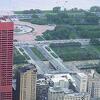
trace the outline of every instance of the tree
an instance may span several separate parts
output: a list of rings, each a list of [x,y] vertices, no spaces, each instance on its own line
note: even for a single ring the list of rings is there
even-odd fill
[[[78,8],[73,8],[69,11],[78,12],[79,11]]]
[[[53,10],[53,12],[57,13],[61,11],[61,7],[54,7]]]
[[[90,11],[93,12],[100,12],[100,7],[96,6],[94,6],[90,8]]]
[[[98,24],[99,20],[99,19],[95,14],[88,12],[86,12],[85,15],[85,20],[87,24]]]
[[[46,15],[47,19],[48,22],[51,23],[60,24],[67,23],[68,24],[69,19],[68,21],[69,16],[68,16],[67,12],[60,12],[56,14],[48,14]]]
[[[72,28],[70,26],[58,25],[57,25],[55,29],[51,31],[47,30],[49,31],[44,32],[44,33],[43,37],[48,40],[52,40],[65,39],[69,39],[71,32]]]
[[[93,45],[100,45],[100,41],[98,39],[94,38],[90,40],[90,44]]]
[[[37,13],[41,13],[43,12],[39,9],[36,9],[32,12]]]
[[[39,18],[38,15],[34,14],[33,13],[32,18]]]

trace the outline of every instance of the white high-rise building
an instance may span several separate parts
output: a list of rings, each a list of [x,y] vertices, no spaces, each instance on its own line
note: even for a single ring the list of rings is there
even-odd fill
[[[76,90],[81,93],[82,92],[87,92],[87,87],[88,79],[87,75],[86,75],[83,73],[78,73],[75,75],[74,76],[76,86]]]
[[[70,76],[72,75],[66,74],[57,74],[53,75],[47,76],[50,77],[50,82],[51,80],[54,84],[54,87],[58,87],[56,86],[63,88],[68,88],[69,86],[69,79],[73,80],[74,79]]]
[[[88,74],[88,91],[91,95],[91,99],[92,98],[100,100],[100,75],[97,73],[92,71],[92,73],[90,74]]]
[[[36,86],[37,74],[37,70],[35,66],[31,64],[27,65],[26,66],[21,68],[21,70],[20,68],[18,72],[17,87],[17,93],[18,91],[17,96],[16,98],[19,100],[36,100]]]

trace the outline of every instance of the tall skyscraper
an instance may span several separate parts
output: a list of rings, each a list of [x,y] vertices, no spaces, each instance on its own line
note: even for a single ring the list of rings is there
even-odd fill
[[[12,74],[13,58],[13,32],[14,26],[13,21],[12,23],[8,17],[0,17],[0,100],[12,100]]]
[[[17,83],[16,86],[17,84],[16,91],[16,100],[36,100],[36,85],[37,75],[37,71],[35,66],[30,64],[31,65],[28,65],[24,67],[23,67],[20,69],[19,70],[17,74]]]

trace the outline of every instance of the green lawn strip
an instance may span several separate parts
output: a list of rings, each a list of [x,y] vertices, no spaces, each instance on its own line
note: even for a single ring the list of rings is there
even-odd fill
[[[33,47],[31,49],[38,58],[44,61],[47,59],[42,55],[42,53],[40,51]]]
[[[22,52],[26,59],[30,60],[30,57],[26,54],[22,48],[19,48],[21,52]]]
[[[52,56],[56,58],[58,58],[58,57],[55,53],[51,53]]]

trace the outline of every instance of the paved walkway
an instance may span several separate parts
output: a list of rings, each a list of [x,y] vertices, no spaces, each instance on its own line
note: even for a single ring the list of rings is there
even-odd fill
[[[26,25],[30,27],[34,28],[34,31],[27,34],[17,35],[15,33],[14,39],[21,42],[24,41],[22,42],[26,41],[24,42],[28,41],[31,42],[35,40],[36,38],[36,36],[42,35],[45,31],[50,30],[54,30],[55,26],[44,25],[40,25],[32,24],[28,22],[25,22],[17,21],[16,20],[15,25],[24,25],[25,26]]]

